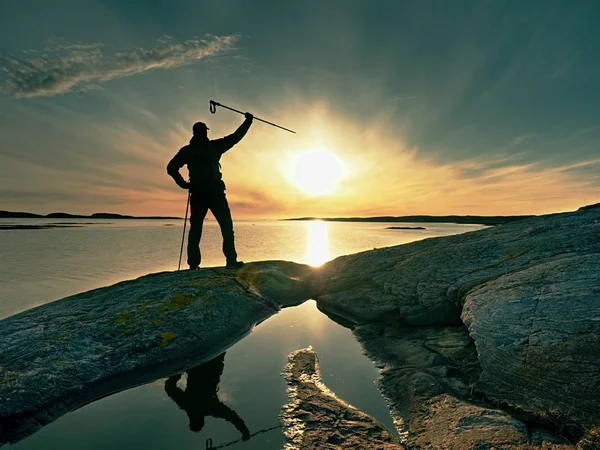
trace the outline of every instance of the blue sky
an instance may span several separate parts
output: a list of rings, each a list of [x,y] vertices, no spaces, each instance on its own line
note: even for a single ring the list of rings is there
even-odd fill
[[[239,116],[221,110],[213,117],[208,112],[208,99],[234,105],[299,131],[294,137],[256,123],[245,141],[221,161],[234,217],[282,217],[290,215],[352,215],[433,213],[511,214],[561,211],[600,201],[600,62],[598,55],[600,3],[595,1],[253,1],[22,1],[3,4],[0,25],[0,209],[48,212],[58,210],[87,213],[102,211],[147,214],[180,214],[182,194],[163,171],[167,161],[189,138],[189,128],[196,119],[208,122],[214,137],[233,131],[240,122]],[[322,146],[344,161],[348,172],[337,193],[310,198],[290,184],[285,171],[292,154]]]

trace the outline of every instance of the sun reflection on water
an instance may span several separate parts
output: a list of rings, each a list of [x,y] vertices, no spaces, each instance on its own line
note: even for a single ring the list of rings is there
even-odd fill
[[[328,229],[327,222],[315,220],[307,222],[308,231],[307,248],[306,254],[304,259],[307,264],[317,267],[323,264],[331,259],[331,254],[329,250]]]

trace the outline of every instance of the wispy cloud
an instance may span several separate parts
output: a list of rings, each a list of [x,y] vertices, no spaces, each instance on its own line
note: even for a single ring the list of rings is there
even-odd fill
[[[512,141],[514,145],[519,145],[528,140],[535,138],[538,135],[536,134],[526,134],[515,137]]]
[[[81,91],[97,88],[99,84],[113,79],[127,77],[154,69],[167,69],[191,64],[232,50],[238,40],[238,36],[207,36],[203,39],[187,40],[177,44],[169,35],[158,40],[158,45],[152,48],[139,48],[112,54],[104,54],[101,43],[59,43],[40,51],[25,51],[22,57],[11,55],[0,56],[0,93],[17,98],[24,98],[52,96],[74,91]]]

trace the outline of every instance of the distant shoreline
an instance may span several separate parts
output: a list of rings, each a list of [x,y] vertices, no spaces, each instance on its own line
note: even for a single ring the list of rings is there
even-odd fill
[[[318,220],[336,222],[391,222],[414,223],[450,223],[463,224],[486,225],[493,226],[530,218],[537,216],[532,215],[508,216],[473,216],[469,215],[463,216],[456,215],[442,216],[416,215],[418,216],[387,216],[365,217],[330,218],[308,217],[280,219],[284,221],[303,221]]]
[[[184,218],[167,216],[133,216],[114,213],[94,213],[90,215],[82,215],[57,212],[44,215],[25,212],[16,212],[0,210],[0,218],[21,219],[25,218],[56,219],[126,219],[151,220],[182,220]]]
[[[468,215],[462,216],[458,215],[444,216],[417,215],[415,216],[386,216],[364,217],[306,217],[279,219],[281,221],[309,221],[316,220],[336,222],[362,222],[383,223],[387,222],[416,223],[449,223],[483,225],[499,225],[529,218],[537,216],[533,215],[505,216],[478,216]],[[27,218],[40,219],[106,219],[117,220],[121,219],[150,220],[184,220],[180,217],[164,216],[135,216],[112,213],[94,213],[90,215],[84,215],[56,212],[44,215],[26,212],[19,212],[0,210],[0,219],[23,219]]]
[[[18,225],[20,224],[14,225],[10,224],[8,225],[0,224],[0,231],[9,230],[9,231],[20,230],[42,230],[60,228],[80,228],[86,226],[75,223],[71,225],[55,225],[51,224],[33,225]]]

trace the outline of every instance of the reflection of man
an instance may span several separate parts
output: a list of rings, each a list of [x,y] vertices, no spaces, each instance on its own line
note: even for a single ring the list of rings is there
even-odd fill
[[[187,386],[185,392],[176,385],[182,374],[170,377],[165,383],[165,390],[168,395],[181,409],[185,410],[189,418],[189,425],[191,431],[198,432],[204,427],[206,416],[222,418],[233,424],[240,432],[244,440],[250,439],[250,432],[242,419],[231,409],[218,399],[218,386],[224,367],[225,352],[212,360],[197,366],[187,371]]]

